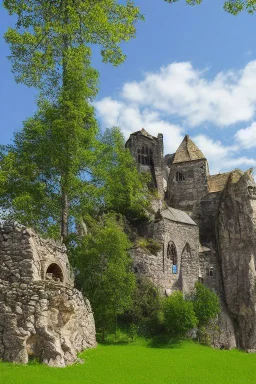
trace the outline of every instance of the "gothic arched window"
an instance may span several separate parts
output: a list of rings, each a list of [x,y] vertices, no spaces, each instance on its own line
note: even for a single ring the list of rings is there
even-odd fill
[[[184,175],[180,172],[178,172],[180,171],[176,172],[176,181],[184,181],[185,179]]]
[[[172,273],[177,274],[177,251],[174,243],[172,242],[174,241],[170,241],[168,245],[167,252],[167,259],[169,259],[171,261],[172,265]]]

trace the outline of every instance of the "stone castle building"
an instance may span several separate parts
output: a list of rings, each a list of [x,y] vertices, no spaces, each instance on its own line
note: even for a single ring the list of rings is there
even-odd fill
[[[163,156],[163,134],[153,137],[143,129],[132,134],[126,144],[138,165],[140,171],[149,172],[152,176],[152,186],[158,190],[159,200],[153,203],[155,213],[148,224],[139,227],[139,235],[157,241],[160,249],[154,254],[144,248],[136,247],[131,252],[134,262],[135,272],[140,276],[148,277],[167,295],[178,289],[187,294],[192,293],[196,280],[201,282],[215,291],[220,297],[222,309],[218,322],[220,332],[214,341],[214,345],[229,348],[237,346],[249,351],[256,351],[256,298],[255,291],[256,239],[256,186],[251,169],[245,172],[238,170],[210,176],[207,159],[187,134],[174,154]]]
[[[0,229],[0,360],[27,364],[29,358],[35,358],[48,365],[61,367],[77,362],[77,353],[96,345],[95,328],[94,320],[89,301],[84,299],[81,293],[75,289],[70,267],[64,246],[53,241],[43,240],[30,230],[13,224],[1,224]]]

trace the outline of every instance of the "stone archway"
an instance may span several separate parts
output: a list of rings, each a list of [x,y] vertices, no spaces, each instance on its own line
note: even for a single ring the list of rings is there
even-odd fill
[[[54,263],[51,263],[47,268],[45,276],[45,279],[49,280],[58,281],[63,283],[64,281],[64,276],[61,268],[58,264]]]

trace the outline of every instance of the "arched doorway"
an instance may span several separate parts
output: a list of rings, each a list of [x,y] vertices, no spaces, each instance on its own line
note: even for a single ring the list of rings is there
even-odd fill
[[[51,280],[63,282],[64,280],[64,278],[62,270],[58,264],[54,263],[53,263],[49,265],[46,271],[46,275],[45,276],[47,280]]]

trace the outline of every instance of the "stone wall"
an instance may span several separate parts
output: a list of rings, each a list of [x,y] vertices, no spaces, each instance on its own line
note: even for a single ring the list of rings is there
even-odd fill
[[[198,278],[199,265],[198,262],[198,249],[199,245],[198,234],[198,229],[196,225],[192,225],[174,222],[163,218],[162,220],[152,222],[145,227],[141,233],[145,238],[151,238],[157,241],[161,248],[155,255],[144,249],[138,248],[132,250],[131,255],[134,261],[134,269],[137,274],[148,278],[159,287],[163,293],[170,294],[175,290],[179,289],[186,293],[190,292],[194,289],[194,285]],[[176,273],[173,273],[173,265],[171,259],[168,258],[168,244],[173,243],[176,249],[177,257],[177,268]]]
[[[79,291],[73,288],[72,274],[64,246],[53,241],[43,240],[32,231],[23,227],[12,224],[2,224],[0,228],[0,360],[21,363],[27,363],[30,357],[35,358],[48,365],[61,367],[74,363],[77,359],[77,353],[96,344],[94,319],[89,301],[85,299]]]
[[[46,240],[42,239],[30,229],[9,223],[7,224],[0,225],[0,279],[10,282],[29,282],[32,280],[36,281],[45,280],[48,267],[56,263],[61,271],[63,284],[74,285],[73,278],[67,256],[65,246],[52,240]]]
[[[208,191],[207,180],[208,170],[207,161],[204,159],[181,163],[175,163],[171,164],[168,182],[168,192],[167,194],[168,204],[172,207],[186,211],[192,211],[195,203],[197,203],[203,196],[207,195]],[[179,173],[183,176],[184,180],[177,180],[176,177],[177,173]]]
[[[82,294],[74,288],[69,288],[59,284],[51,282],[12,283],[10,284],[5,281],[0,281],[0,359],[11,362],[26,364],[30,358],[35,358],[42,362],[51,366],[63,367],[73,363],[77,360],[77,353],[96,345],[94,320],[89,301],[84,301]]]

